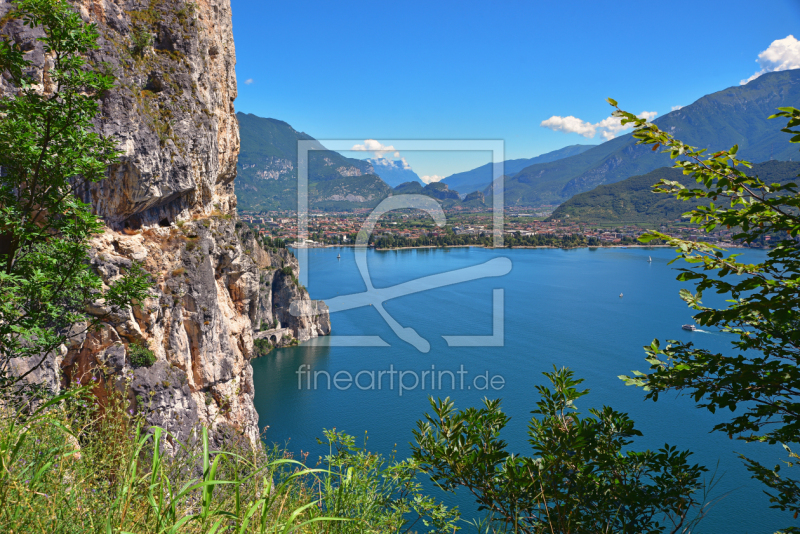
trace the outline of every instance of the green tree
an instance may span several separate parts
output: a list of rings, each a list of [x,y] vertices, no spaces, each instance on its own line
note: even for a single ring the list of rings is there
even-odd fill
[[[670,340],[665,347],[656,339],[646,349],[649,373],[635,372],[633,377],[621,376],[627,383],[645,388],[647,398],[656,401],[663,392],[678,391],[691,395],[699,407],[715,412],[719,409],[729,409],[733,416],[715,425],[713,429],[748,442],[782,443],[791,457],[783,465],[792,466],[797,458],[789,447],[800,435],[800,316],[798,293],[800,281],[800,246],[797,241],[800,230],[800,198],[796,183],[767,183],[743,171],[752,165],[737,158],[738,146],[709,155],[676,139],[653,124],[619,109],[616,102],[609,100],[624,123],[633,125],[640,144],[653,145],[654,151],[661,147],[676,161],[674,166],[697,180],[698,188],[688,188],[675,181],[663,180],[654,186],[654,192],[669,194],[681,200],[699,200],[704,204],[688,212],[692,222],[709,232],[719,227],[736,229],[733,238],[748,244],[764,242],[768,236],[772,245],[765,260],[759,263],[741,262],[737,256],[708,243],[686,241],[653,231],[641,239],[646,242],[659,237],[675,247],[679,254],[674,261],[683,258],[691,268],[680,269],[678,280],[694,282],[697,291],[681,290],[680,295],[696,313],[694,317],[698,324],[735,335],[730,353],[716,353],[684,342]],[[800,484],[782,473],[780,464],[771,469],[741,455],[754,477],[767,485],[773,507],[798,513],[800,509]],[[788,107],[771,116],[789,119],[783,131],[793,135],[789,142],[800,143],[800,132],[791,129],[800,125],[800,110]],[[703,305],[702,294],[710,290],[729,297],[727,307],[718,309]],[[799,532],[797,526],[786,531]]]
[[[0,303],[0,388],[18,388],[23,377],[10,377],[9,360],[16,357],[39,358],[32,370],[40,365],[47,355],[80,331],[75,325],[96,325],[101,320],[108,320],[133,300],[145,298],[147,283],[144,271],[137,265],[108,288],[89,263],[89,239],[103,229],[102,223],[78,196],[89,184],[103,179],[108,165],[116,161],[119,154],[113,139],[96,133],[92,121],[98,115],[101,96],[113,86],[113,78],[104,66],[91,63],[86,57],[97,45],[98,32],[94,25],[85,24],[78,13],[64,0],[19,0],[12,15],[29,27],[41,27],[45,35],[38,39],[50,64],[39,80],[30,79],[24,73],[34,70],[17,43],[5,35],[0,42],[0,66],[6,81],[5,91],[0,101]],[[91,317],[85,312],[89,303],[98,303],[110,311],[105,317]]]
[[[678,450],[667,445],[657,451],[636,452],[629,449],[633,437],[641,435],[628,415],[606,407],[589,410],[591,416],[581,418],[574,403],[589,391],[576,389],[583,380],[574,378],[571,370],[562,368],[546,374],[553,387],[536,386],[541,399],[536,405],[528,430],[533,456],[511,454],[499,435],[510,419],[500,410],[500,400],[485,400],[483,408],[456,411],[451,400],[431,401],[434,414],[428,414],[415,431],[414,458],[440,488],[449,491],[464,488],[473,494],[480,509],[489,515],[491,532],[540,533],[641,533],[682,532],[705,513],[699,491],[703,485],[700,478],[706,468],[688,463],[691,452]]]

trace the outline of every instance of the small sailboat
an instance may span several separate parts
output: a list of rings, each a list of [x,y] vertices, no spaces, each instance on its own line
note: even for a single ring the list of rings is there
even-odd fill
[[[341,254],[338,254],[337,257],[337,259],[341,259]]]
[[[619,297],[622,298],[623,298],[623,293],[620,293]]]
[[[648,261],[649,263],[652,262],[652,259],[649,255],[648,257]]]

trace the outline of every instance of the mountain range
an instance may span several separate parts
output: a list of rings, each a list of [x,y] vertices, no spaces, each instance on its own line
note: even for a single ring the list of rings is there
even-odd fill
[[[295,210],[297,205],[297,145],[299,140],[311,141],[314,148],[310,153],[308,172],[309,182],[309,206],[316,209],[329,210],[345,210],[357,208],[370,208],[391,194],[421,194],[437,198],[447,207],[462,204],[471,207],[482,207],[486,201],[480,188],[491,182],[490,164],[468,172],[451,176],[453,182],[462,184],[464,191],[443,180],[426,185],[403,159],[397,160],[378,158],[363,160],[344,157],[338,152],[327,150],[310,135],[296,130],[284,121],[239,112],[237,116],[239,123],[241,146],[237,167],[238,208],[245,211]],[[505,161],[506,168],[516,171],[534,162],[550,161],[578,153],[591,147],[591,145],[575,145],[533,158]],[[471,187],[469,182],[481,181],[479,186]]]
[[[783,124],[767,119],[778,107],[796,105],[800,100],[800,69],[765,74],[745,85],[731,87],[703,97],[691,104],[654,120],[657,125],[687,143],[711,150],[725,149],[739,143],[739,157],[754,162],[796,158],[796,148],[788,145],[786,135],[780,132]],[[602,184],[612,183],[671,164],[668,155],[652,152],[648,146],[637,146],[634,138],[629,133],[576,154],[556,161],[531,165],[504,180],[505,205],[527,205],[558,204],[581,192],[588,191]],[[491,194],[491,186],[483,190],[487,196]]]
[[[327,150],[306,133],[297,131],[285,122],[237,112],[241,139],[237,183],[240,210],[296,209],[297,202],[297,140],[311,141],[317,150],[309,152],[309,206],[316,209],[333,210],[373,207],[385,197],[409,190],[407,183],[416,183],[422,194],[441,195],[440,191],[427,190],[415,172],[402,160],[375,159],[363,160],[344,157],[337,152]],[[797,158],[796,149],[788,144],[786,135],[780,132],[783,124],[767,119],[778,107],[796,105],[800,100],[800,69],[765,74],[745,85],[731,87],[703,97],[691,104],[654,120],[657,125],[689,144],[712,150],[724,149],[739,143],[739,157],[753,162]],[[578,194],[634,176],[640,177],[658,168],[672,166],[668,155],[651,151],[649,147],[636,145],[636,140],[629,133],[598,145],[573,145],[532,158],[504,161],[504,201],[507,206],[533,206],[560,204]],[[491,162],[472,170],[447,176],[440,184],[448,186],[445,200],[451,205],[458,202],[453,195],[465,198],[466,194],[478,191],[487,197],[480,202],[491,206]]]
[[[566,147],[531,158],[525,159],[505,160],[502,165],[497,164],[498,175],[511,176],[525,168],[538,163],[547,163],[582,153],[597,145],[571,145]],[[472,170],[450,175],[441,181],[461,193],[466,194],[476,191],[482,191],[493,182],[492,163],[488,163]]]
[[[559,206],[550,218],[591,223],[665,223],[680,220],[682,214],[699,205],[698,201],[682,201],[666,194],[652,193],[652,186],[663,179],[677,181],[688,187],[699,187],[691,176],[683,174],[682,170],[662,167],[643,175],[631,177],[612,184],[601,185],[590,191],[577,194]],[[768,161],[752,165],[752,169],[744,170],[750,176],[758,176],[767,183],[785,183],[796,178],[800,172],[800,162],[778,161]]]
[[[350,209],[360,207],[372,207],[390,194],[391,189],[375,172],[371,162],[345,157],[337,152],[327,150],[312,137],[303,132],[298,132],[287,123],[276,119],[258,117],[252,114],[236,113],[239,123],[241,146],[237,167],[236,185],[239,209],[249,211],[274,210],[295,210],[297,206],[298,187],[297,180],[298,140],[312,141],[313,150],[309,151],[308,172],[308,190],[309,206],[316,209],[335,210]]]

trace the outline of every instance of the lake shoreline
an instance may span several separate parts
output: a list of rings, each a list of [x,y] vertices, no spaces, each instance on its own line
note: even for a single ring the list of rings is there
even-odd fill
[[[492,247],[484,245],[446,245],[442,246],[428,245],[388,248],[364,247],[359,247],[355,245],[343,244],[325,245],[309,247],[286,247],[289,248],[316,249],[339,248],[364,248],[382,252],[389,251],[423,249],[475,248],[479,248],[491,250],[508,249],[560,249],[564,250],[593,249],[630,248],[642,249],[675,248],[670,245],[611,245],[564,247],[543,245],[539,246],[530,246]],[[724,248],[727,249],[737,249],[770,250],[765,248],[747,247],[733,245]]]

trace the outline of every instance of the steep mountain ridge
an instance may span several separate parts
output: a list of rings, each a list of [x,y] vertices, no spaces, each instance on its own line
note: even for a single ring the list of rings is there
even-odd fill
[[[310,151],[308,164],[309,194],[309,205],[314,208],[327,209],[346,209],[356,207],[371,207],[390,194],[391,189],[377,174],[369,161],[345,157],[334,151],[329,151],[307,134],[295,130],[288,123],[275,119],[258,117],[251,114],[237,113],[241,135],[242,146],[238,164],[237,187],[241,194],[239,209],[249,211],[273,210],[280,209],[295,210],[297,206],[297,178],[298,140],[312,141],[315,149]]]
[[[735,86],[704,96],[693,103],[656,119],[655,123],[689,144],[712,150],[726,149],[735,144],[740,144],[739,156],[749,161],[788,160],[797,155],[786,141],[786,135],[780,132],[782,125],[767,118],[779,107],[796,105],[800,98],[800,69],[765,74],[743,86]],[[505,201],[507,205],[532,205],[562,202],[578,193],[590,190],[601,184],[613,183],[635,175],[640,175],[671,163],[668,156],[637,145],[631,134],[626,134],[576,155],[552,162],[532,165],[505,180]],[[483,193],[491,195],[490,186]]]
[[[511,176],[531,165],[542,163],[547,163],[582,153],[598,145],[572,145],[531,158],[524,159],[507,160],[503,162],[502,167],[497,165],[498,173]],[[474,169],[460,173],[456,173],[441,180],[452,188],[466,194],[476,191],[483,191],[492,181],[492,171],[491,162]]]

